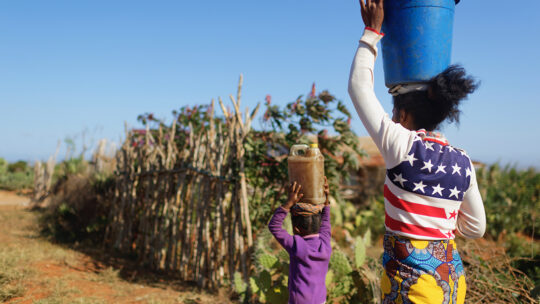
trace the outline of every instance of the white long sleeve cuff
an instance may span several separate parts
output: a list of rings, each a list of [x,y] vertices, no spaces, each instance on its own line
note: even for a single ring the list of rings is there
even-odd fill
[[[377,47],[377,43],[381,40],[383,36],[382,34],[378,34],[371,30],[367,29],[365,29],[363,35],[360,40],[360,42],[365,43],[373,52],[376,58],[378,50]]]

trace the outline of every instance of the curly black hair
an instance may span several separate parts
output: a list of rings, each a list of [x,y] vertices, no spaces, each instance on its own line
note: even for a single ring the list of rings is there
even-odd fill
[[[425,129],[430,132],[435,129],[444,121],[454,122],[459,123],[459,118],[460,112],[459,108],[460,102],[477,89],[480,84],[473,77],[466,75],[465,69],[459,65],[451,65],[446,70],[429,80],[429,87],[427,91],[415,91],[395,96],[393,98],[395,110],[399,112],[402,109],[411,114],[413,118],[416,129]]]
[[[301,215],[297,215],[291,216],[292,223],[294,227],[296,227],[301,228],[301,229],[305,234],[306,235],[319,233],[321,222],[321,213],[316,214],[307,216]]]

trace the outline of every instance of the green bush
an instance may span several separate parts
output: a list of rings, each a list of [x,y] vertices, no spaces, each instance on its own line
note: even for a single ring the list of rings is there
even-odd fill
[[[43,234],[51,237],[55,240],[61,242],[86,242],[94,244],[101,244],[108,221],[108,214],[110,207],[112,192],[114,188],[114,179],[111,175],[106,177],[98,175],[92,176],[70,175],[59,180],[55,186],[55,192],[51,199],[50,205],[45,210],[40,219],[40,224]]]
[[[88,170],[89,166],[87,161],[81,156],[79,157],[73,157],[65,160],[57,164],[54,169],[53,179],[52,181],[54,185],[58,180],[67,178],[68,176],[78,174],[85,174]]]
[[[358,157],[364,154],[359,147],[358,137],[350,127],[351,115],[343,102],[337,99],[327,91],[317,94],[313,91],[307,96],[300,96],[283,107],[271,104],[271,96],[267,96],[263,118],[263,130],[251,130],[244,143],[245,153],[245,172],[250,193],[250,217],[254,231],[264,228],[272,212],[285,198],[285,186],[288,182],[287,155],[292,144],[318,142],[320,149],[325,157],[325,173],[328,178],[331,194],[340,204],[344,203],[340,196],[340,185],[350,172],[359,167]],[[208,128],[210,119],[214,120],[215,124],[223,126],[225,120],[221,117],[210,117],[209,105],[197,105],[193,107],[186,107],[173,111],[173,116],[178,120],[175,139],[178,146],[182,147],[189,133]],[[139,116],[138,120],[153,134],[157,134],[160,128],[166,133],[169,126],[150,112]],[[133,144],[145,143],[144,132],[143,131]]]
[[[263,117],[263,131],[252,130],[247,138],[244,146],[246,151],[245,161],[246,175],[253,194],[250,204],[250,216],[254,229],[260,229],[264,227],[274,208],[278,206],[285,198],[285,187],[288,182],[288,172],[287,157],[291,146],[295,144],[308,144],[316,141],[325,159],[325,174],[328,178],[331,194],[339,203],[343,203],[339,190],[343,180],[347,179],[350,172],[359,167],[358,157],[364,154],[359,147],[358,137],[350,127],[351,115],[343,103],[338,100],[327,91],[323,91],[317,95],[313,92],[306,97],[300,96],[294,101],[283,107],[272,105],[270,96],[267,96],[266,107]]]
[[[540,205],[540,173],[533,168],[526,170],[518,170],[514,167],[508,166],[501,168],[497,163],[486,168],[480,169],[477,172],[478,184],[483,198],[486,211],[487,223],[487,233],[496,239],[501,233],[514,233],[519,232],[530,236],[536,239],[540,237],[539,228],[535,229],[534,226],[537,222]]]
[[[343,227],[352,235],[363,235],[369,232],[374,240],[385,233],[384,218],[385,214],[384,207],[384,200],[382,195],[379,196],[368,199],[365,205],[361,206],[356,205],[348,201],[343,202],[332,207],[331,211],[332,219],[332,225],[336,227]]]
[[[480,190],[484,201],[487,223],[486,233],[489,237],[503,242],[507,254],[511,259],[511,265],[525,274],[534,282],[536,289],[540,289],[540,269],[539,265],[540,259],[540,244],[537,240],[540,236],[538,225],[538,212],[540,208],[540,173],[532,168],[525,170],[520,170],[510,166],[501,167],[498,163],[488,167],[477,170],[477,177]]]
[[[33,186],[33,180],[34,176],[32,168],[28,166],[26,162],[22,161],[18,161],[14,163],[9,164],[4,158],[0,158],[0,189],[11,190],[16,190],[31,189]]]

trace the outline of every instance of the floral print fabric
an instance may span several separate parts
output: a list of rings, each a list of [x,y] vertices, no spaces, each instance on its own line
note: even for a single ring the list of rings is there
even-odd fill
[[[387,233],[384,238],[384,246],[383,263],[384,269],[381,281],[383,303],[429,303],[458,304],[464,303],[466,288],[465,275],[463,265],[455,244],[454,240],[414,240]]]

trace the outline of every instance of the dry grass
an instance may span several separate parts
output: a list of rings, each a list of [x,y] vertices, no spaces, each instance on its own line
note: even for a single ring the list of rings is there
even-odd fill
[[[483,239],[475,240],[466,240],[460,239],[458,247],[461,256],[465,266],[467,277],[467,299],[469,303],[537,303],[538,299],[534,299],[530,294],[534,284],[528,277],[512,266],[512,260],[506,253],[503,247],[496,246],[496,243]]]
[[[40,236],[37,224],[37,214],[19,206],[0,206],[0,244],[4,245],[0,247],[0,303],[38,303],[42,304],[63,303],[231,303],[221,297],[210,295],[179,283],[154,278],[146,280],[135,272],[136,279],[128,280],[122,273],[122,269],[95,260],[90,256],[81,252],[52,243]]]

